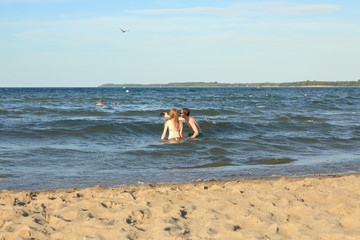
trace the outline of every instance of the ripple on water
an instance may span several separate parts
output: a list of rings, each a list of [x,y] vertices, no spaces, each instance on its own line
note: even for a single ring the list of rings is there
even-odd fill
[[[288,164],[293,162],[297,160],[290,158],[264,158],[262,159],[250,160],[246,162],[246,164],[251,165],[275,165]]]

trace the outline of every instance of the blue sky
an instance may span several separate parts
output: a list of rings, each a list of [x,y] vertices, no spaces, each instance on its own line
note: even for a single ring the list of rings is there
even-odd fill
[[[330,81],[351,81],[360,79],[360,2],[355,0],[303,1],[269,1],[161,0],[106,1],[84,0],[0,0],[0,87],[94,87],[106,83],[128,84],[132,83],[209,82],[232,83],[287,82],[307,80]],[[119,28],[128,29],[127,33],[122,33]]]

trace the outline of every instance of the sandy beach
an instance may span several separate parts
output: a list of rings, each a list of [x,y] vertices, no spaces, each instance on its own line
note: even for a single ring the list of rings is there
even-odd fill
[[[18,192],[8,191],[0,192],[0,240],[19,239],[248,239],[327,239],[360,239],[360,175],[347,175],[345,176],[330,176],[299,178],[288,178],[253,180],[215,181],[179,184],[132,186],[109,188],[96,187],[84,189],[72,189],[43,192]]]

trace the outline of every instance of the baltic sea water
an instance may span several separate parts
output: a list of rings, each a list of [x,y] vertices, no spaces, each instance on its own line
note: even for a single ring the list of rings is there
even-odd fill
[[[326,174],[360,173],[360,88],[156,88],[119,88],[0,88],[0,190],[42,190],[91,187],[96,185],[111,186],[174,182],[184,182],[214,179],[222,180],[244,178],[263,178],[283,176],[304,176]],[[205,135],[204,139],[186,141],[180,144],[169,144],[160,140],[164,119],[158,115],[174,107],[180,109],[184,107],[190,108],[192,116],[198,120]],[[99,99],[103,99],[105,106],[95,106]],[[185,125],[185,132],[190,132],[189,128]],[[268,92],[271,96],[263,96]]]

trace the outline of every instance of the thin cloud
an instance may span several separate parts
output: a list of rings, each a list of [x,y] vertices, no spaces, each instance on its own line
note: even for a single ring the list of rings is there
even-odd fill
[[[218,15],[271,15],[275,14],[292,15],[302,15],[319,14],[330,13],[335,11],[339,9],[338,5],[328,4],[295,4],[287,2],[260,2],[258,3],[249,3],[233,5],[228,7],[196,7],[192,8],[172,9],[155,9],[141,10],[129,11],[132,13],[142,14],[161,15],[188,14]]]
[[[318,14],[322,14],[334,12],[338,10],[340,8],[336,5],[326,4],[319,4],[301,5],[297,5],[287,4],[289,5],[279,6],[277,9],[275,6],[274,10],[280,13],[292,15],[299,15]]]
[[[230,9],[231,8],[224,8],[206,7],[198,7],[194,8],[174,9],[161,9],[145,10],[141,10],[129,11],[133,13],[146,14],[163,15],[182,14],[193,14],[191,13],[200,14],[220,15],[228,13]]]

